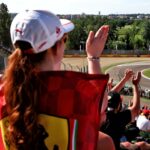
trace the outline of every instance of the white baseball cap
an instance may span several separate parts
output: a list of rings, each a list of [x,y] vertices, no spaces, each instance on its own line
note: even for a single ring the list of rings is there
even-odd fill
[[[33,48],[33,53],[39,53],[48,49],[49,48],[51,48],[57,41],[61,39],[65,32],[66,34],[74,29],[74,25],[70,20],[64,19],[59,19],[56,15],[51,12],[42,10],[27,10],[25,11],[20,13],[16,15],[12,22],[10,30],[11,38],[13,44],[15,44],[17,40],[18,41],[25,41],[30,43]]]

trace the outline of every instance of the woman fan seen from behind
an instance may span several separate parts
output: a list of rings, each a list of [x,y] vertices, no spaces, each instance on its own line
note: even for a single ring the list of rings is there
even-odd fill
[[[75,129],[76,121],[79,123],[78,128],[81,132],[83,127],[91,130],[91,144],[88,140],[88,133],[83,130],[84,133],[78,133],[77,142],[77,150],[81,150],[95,149],[98,136],[98,132],[95,127],[99,125],[97,106],[102,98],[107,85],[108,77],[107,75],[98,75],[100,68],[99,62],[97,61],[103,50],[108,34],[108,26],[104,26],[99,29],[95,35],[92,31],[88,38],[87,54],[90,66],[90,74],[84,74],[71,71],[60,71],[61,66],[61,62],[63,58],[66,40],[68,37],[67,33],[74,29],[74,25],[71,21],[64,19],[59,19],[57,16],[50,12],[41,10],[28,10],[16,15],[12,22],[10,30],[12,43],[15,49],[8,59],[8,64],[3,76],[3,84],[0,85],[0,144],[1,150],[5,149],[16,150],[43,150],[54,149],[73,150],[74,145],[69,143],[72,139],[76,139],[71,134]],[[55,120],[55,119],[60,121],[56,130],[61,128],[62,122],[65,122],[69,126],[66,130],[71,140],[64,136],[64,139],[62,134],[53,138],[54,134],[51,134],[55,131],[48,128],[53,123],[48,121]],[[82,79],[82,88],[89,88],[89,93],[85,95],[80,89],[80,79]],[[87,108],[83,105],[79,105],[76,110],[75,100],[80,100],[81,104],[87,99],[85,103],[89,105]],[[89,118],[85,124],[84,115],[88,115]],[[94,63],[96,63],[97,67],[93,69]],[[60,138],[61,143],[55,143]],[[91,115],[92,111],[95,118],[95,120]],[[83,119],[84,120],[79,120],[81,114]],[[97,75],[93,75],[97,69]],[[82,139],[82,134],[84,135],[85,139]],[[67,143],[65,148],[63,143]],[[42,116],[40,121],[39,114]],[[97,87],[101,84],[101,87]]]

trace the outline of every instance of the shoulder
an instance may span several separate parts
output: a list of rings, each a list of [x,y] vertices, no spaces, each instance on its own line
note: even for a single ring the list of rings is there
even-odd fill
[[[131,121],[131,110],[127,109],[125,110],[124,110],[118,113],[118,116],[122,117],[121,118],[125,117],[126,118],[130,118]]]
[[[97,150],[115,150],[115,148],[112,138],[108,135],[102,132],[99,132],[97,146]]]
[[[117,113],[115,117],[115,120],[117,124],[117,126],[124,126],[128,124],[130,121],[131,123],[131,111],[127,109],[127,110],[122,111]]]

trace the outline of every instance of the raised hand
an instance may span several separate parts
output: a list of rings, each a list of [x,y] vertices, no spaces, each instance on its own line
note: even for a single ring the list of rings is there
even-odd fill
[[[92,31],[90,31],[90,32],[87,39],[86,44],[86,48],[87,56],[89,57],[93,56],[91,57],[97,57],[101,56],[101,52],[102,53],[107,39],[109,28],[109,26],[107,25],[103,25],[103,26],[99,28],[99,30],[95,33]]]
[[[131,79],[131,76],[132,78],[134,74],[133,70],[129,69],[128,68],[125,72],[125,73],[124,77],[127,82],[129,79]]]
[[[136,76],[133,76],[132,81],[132,82],[134,85],[138,85],[141,79],[141,72],[137,72]]]

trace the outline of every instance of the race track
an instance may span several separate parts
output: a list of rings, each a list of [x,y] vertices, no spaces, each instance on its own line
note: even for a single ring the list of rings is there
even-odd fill
[[[150,62],[135,62],[133,63],[118,65],[109,69],[108,71],[107,69],[107,73],[109,73],[111,78],[115,79],[113,80],[116,81],[120,81],[123,76],[126,69],[131,69],[135,72],[144,70],[145,69],[150,68]],[[150,79],[146,78],[144,78],[143,74],[140,82],[140,85],[142,89],[150,89]],[[128,82],[128,84],[131,84],[131,82]]]

